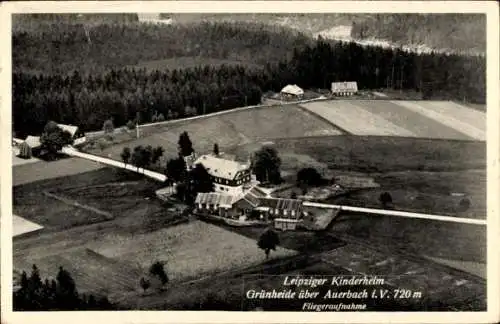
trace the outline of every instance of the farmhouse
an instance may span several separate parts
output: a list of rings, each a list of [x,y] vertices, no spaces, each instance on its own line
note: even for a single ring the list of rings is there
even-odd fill
[[[296,85],[287,85],[281,90],[280,95],[283,101],[284,100],[297,100],[303,98],[304,92],[301,88]]]
[[[351,96],[357,93],[358,91],[357,82],[333,82],[331,85],[331,90],[333,95],[338,96]]]

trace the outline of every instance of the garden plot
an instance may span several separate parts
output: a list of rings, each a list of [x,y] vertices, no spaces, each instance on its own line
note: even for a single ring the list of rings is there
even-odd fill
[[[445,127],[451,128],[467,136],[472,139],[483,141],[486,141],[486,122],[484,113],[467,108],[451,102],[421,101],[398,101],[393,103],[395,103],[409,110],[413,111],[440,123]]]
[[[197,221],[191,223],[176,226],[151,233],[132,236],[117,235],[108,236],[97,242],[89,245],[89,248],[107,257],[140,265],[145,268],[149,267],[154,261],[167,261],[166,268],[171,279],[175,281],[191,278],[198,278],[203,275],[207,275],[236,268],[248,266],[265,261],[264,252],[257,247],[256,241],[213,225]],[[278,247],[276,251],[272,251],[270,257],[274,258],[292,255],[297,252]]]
[[[399,136],[412,137],[416,135],[412,132],[397,125],[381,117],[355,105],[354,101],[342,100],[336,100],[325,102],[314,102],[303,104],[301,106],[327,120],[348,132],[357,135]]]

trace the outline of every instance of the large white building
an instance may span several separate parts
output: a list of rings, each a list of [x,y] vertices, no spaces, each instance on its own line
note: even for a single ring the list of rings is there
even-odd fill
[[[225,159],[219,156],[209,155],[202,155],[194,161],[193,165],[199,164],[203,165],[211,177],[214,183],[214,191],[234,196],[240,195],[246,190],[258,184],[254,177],[251,175],[250,163],[242,163],[233,160]]]

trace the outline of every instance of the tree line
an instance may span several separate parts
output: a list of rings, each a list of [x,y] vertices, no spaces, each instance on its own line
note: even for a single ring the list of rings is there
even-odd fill
[[[59,268],[56,279],[48,279],[42,280],[39,270],[34,264],[30,275],[23,271],[19,280],[19,289],[14,290],[13,299],[13,309],[16,311],[59,311],[82,310],[111,310],[115,308],[106,297],[97,297],[91,294],[90,295],[80,294],[77,289],[75,282],[70,273],[62,267]]]

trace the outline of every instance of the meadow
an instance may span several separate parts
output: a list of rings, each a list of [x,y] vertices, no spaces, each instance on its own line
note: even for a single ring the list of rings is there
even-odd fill
[[[477,110],[456,103],[445,101],[405,101],[367,100],[331,100],[333,101],[305,103],[300,106],[326,119],[352,134],[357,135],[392,136],[429,138],[486,141],[486,114]]]
[[[164,158],[177,157],[177,143],[179,136],[183,131],[187,131],[193,143],[194,149],[201,154],[211,150],[215,142],[219,144],[221,152],[231,147],[260,141],[270,138],[293,137],[325,135],[338,135],[342,132],[330,124],[299,108],[294,105],[284,105],[258,108],[240,111],[189,121],[183,121],[172,124],[154,125],[146,127],[140,129],[141,138],[133,139],[129,134],[123,137],[129,140],[111,146],[102,150],[95,148],[90,150],[91,153],[113,158],[118,160],[124,147],[132,148],[138,145],[162,146],[165,150]]]

